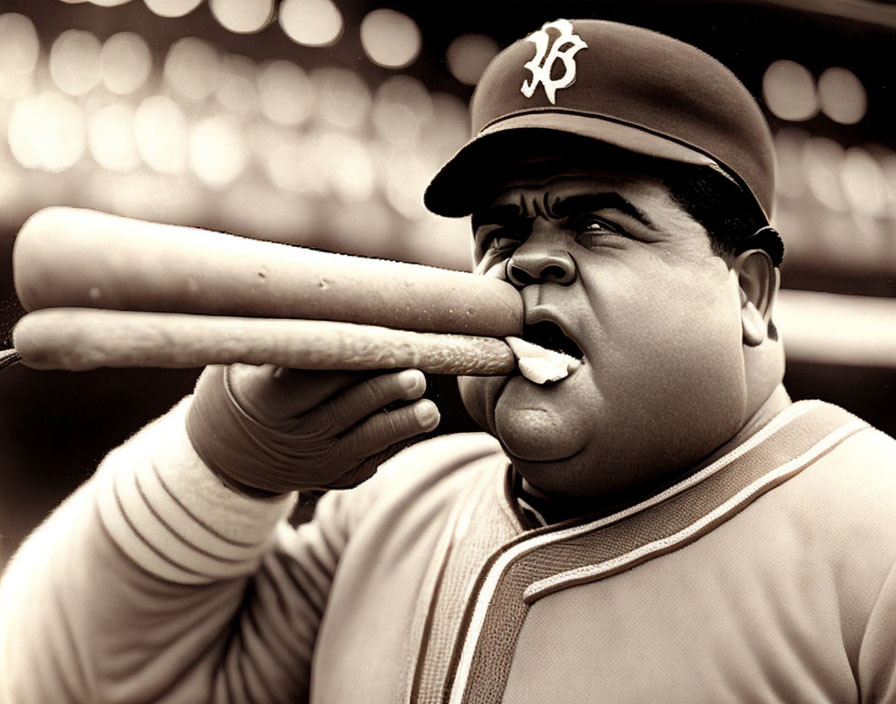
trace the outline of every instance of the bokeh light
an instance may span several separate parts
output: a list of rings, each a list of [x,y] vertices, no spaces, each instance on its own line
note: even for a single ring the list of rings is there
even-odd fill
[[[380,137],[391,143],[412,143],[418,140],[423,126],[432,116],[433,106],[430,94],[422,83],[416,79],[405,75],[397,75],[389,78],[377,89],[371,118],[375,129]]]
[[[818,97],[814,78],[807,68],[798,63],[788,60],[778,60],[771,64],[764,74],[762,86],[764,100],[771,112],[781,119],[791,121],[803,121],[814,117],[818,111]]]
[[[309,47],[322,47],[334,45],[343,34],[344,20],[339,10],[331,0],[284,0],[279,9],[279,22],[284,32],[295,42]]]
[[[465,143],[469,136],[469,116],[467,104],[456,96],[441,92],[431,93],[432,113],[421,132],[418,148],[426,153],[433,167],[433,174],[444,163]]]
[[[490,61],[497,55],[499,48],[497,41],[491,37],[479,34],[466,34],[455,38],[448,47],[446,55],[448,67],[454,77],[463,84],[472,86],[477,84],[484,70]]]
[[[261,110],[266,117],[276,123],[286,125],[297,125],[305,121],[310,115],[312,110],[313,92],[311,81],[303,69],[290,61],[278,60],[264,64],[258,74],[258,91]]]
[[[784,127],[776,132],[773,138],[776,158],[777,173],[775,182],[776,188],[776,197],[781,197],[795,199],[801,197],[805,193],[806,187],[803,158],[809,133],[802,128],[794,127]]]
[[[164,67],[164,75],[169,84],[181,95],[193,100],[202,100],[214,92],[221,78],[217,50],[207,41],[193,37],[186,37],[175,42],[169,50]]]
[[[789,357],[825,364],[892,367],[896,349],[896,302],[891,298],[878,298],[870,296],[848,296],[814,291],[782,290],[775,308],[776,324],[779,324]]]
[[[887,212],[888,186],[887,181],[879,163],[867,150],[857,147],[852,147],[847,150],[841,166],[841,183],[844,196],[854,212],[873,217],[883,217]]]
[[[144,0],[147,7],[154,13],[162,17],[173,18],[184,16],[193,10],[201,4],[203,0]]]
[[[845,213],[848,209],[848,205],[844,197],[840,180],[840,169],[845,157],[845,152],[842,146],[831,139],[818,137],[813,137],[806,141],[803,157],[804,178],[809,190],[818,201],[831,210]]]
[[[95,170],[90,175],[85,184],[92,206],[101,210],[131,217],[176,224],[195,224],[209,218],[208,199],[201,185],[192,179],[140,170],[125,174],[119,174],[107,171]]]
[[[70,96],[81,96],[91,91],[101,81],[101,45],[96,36],[89,32],[71,29],[64,32],[53,42],[49,59],[49,66],[51,77],[58,88]]]
[[[21,207],[26,178],[25,180],[11,162],[2,157],[2,151],[0,151],[0,222],[10,225],[10,220],[17,217],[16,209]]]
[[[318,173],[323,174],[338,197],[347,203],[358,203],[369,199],[373,194],[375,186],[375,176],[371,157],[365,144],[357,137],[336,132],[325,132],[315,137],[316,142],[312,147],[312,152],[316,157]]]
[[[8,143],[13,156],[23,167],[40,169],[52,172],[60,172],[72,167],[84,154],[86,143],[83,111],[72,99],[55,91],[46,91],[18,100],[14,105],[7,130]]]
[[[265,175],[277,189],[294,194],[323,197],[329,193],[329,186],[319,175],[313,151],[314,137],[305,135],[294,130],[265,123],[252,125],[249,131],[248,139],[253,153],[257,154]]]
[[[377,200],[369,200],[347,207],[332,207],[326,210],[326,226],[330,234],[329,238],[332,247],[338,251],[350,253],[357,253],[385,258],[400,258],[404,253],[404,238],[396,227],[396,218],[385,204]]]
[[[274,0],[209,0],[209,6],[213,15],[222,26],[235,33],[256,33],[268,25],[274,14]]]
[[[38,36],[33,23],[26,16],[16,13],[0,14],[0,98],[14,99],[28,93],[31,89],[33,73],[38,59],[40,48]]]
[[[189,141],[189,162],[191,170],[207,185],[216,189],[224,188],[237,178],[247,165],[249,157],[241,132],[239,121],[228,115],[215,115],[202,119],[191,127]]]
[[[229,54],[222,60],[222,78],[215,91],[215,95],[221,106],[236,114],[245,116],[256,112],[260,108],[259,94],[256,86],[257,64],[251,59],[244,56]]]
[[[152,69],[152,57],[146,41],[139,35],[133,32],[121,32],[110,36],[102,46],[101,61],[102,79],[105,85],[111,92],[121,95],[132,93],[142,87],[149,77]]]
[[[850,70],[839,67],[831,67],[824,71],[819,78],[818,85],[818,93],[821,109],[830,119],[838,123],[848,125],[856,124],[865,116],[867,108],[867,93],[859,79]]]
[[[155,95],[145,99],[137,109],[134,122],[134,132],[137,150],[144,162],[155,171],[166,174],[177,174],[185,171],[188,161],[188,131],[186,117],[177,103],[167,96]]]
[[[432,176],[432,170],[413,149],[401,148],[393,148],[383,155],[383,165],[385,169],[385,194],[389,203],[396,211],[409,220],[416,220],[425,216],[428,212],[423,204],[423,193]]]
[[[220,202],[216,204],[216,210],[228,224],[228,231],[247,236],[304,245],[322,230],[320,225],[318,204],[303,197],[287,194],[271,189],[263,180],[243,177],[222,195]]]
[[[371,105],[371,97],[369,89],[358,74],[348,69],[336,68],[321,68],[314,71],[311,75],[315,98],[314,105],[318,118],[328,125],[346,130],[358,130],[365,124]]]
[[[888,185],[888,199],[889,217],[896,219],[896,153],[889,152],[880,159],[880,166]]]
[[[128,105],[121,103],[115,103],[102,108],[88,118],[88,144],[90,152],[97,163],[106,170],[123,173],[132,171],[139,167],[140,161],[134,138],[134,110]]]
[[[421,51],[421,33],[414,20],[402,13],[389,9],[377,9],[367,14],[362,21],[360,28],[361,43],[367,55],[375,64],[388,68],[403,68],[414,62]]]

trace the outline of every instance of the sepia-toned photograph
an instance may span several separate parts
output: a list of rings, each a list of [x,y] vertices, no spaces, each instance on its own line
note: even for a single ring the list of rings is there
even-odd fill
[[[719,704],[896,704],[896,73],[896,3],[876,0],[0,0],[0,704]]]

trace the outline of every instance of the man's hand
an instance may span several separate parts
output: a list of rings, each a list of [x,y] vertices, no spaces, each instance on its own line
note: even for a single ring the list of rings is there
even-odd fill
[[[429,400],[420,399],[426,387],[424,375],[416,370],[377,374],[288,370],[271,366],[234,365],[230,367],[208,367],[199,380],[187,424],[189,436],[200,457],[225,480],[250,493],[281,493],[296,489],[352,487],[370,477],[385,459],[400,450],[405,440],[435,428],[439,420],[438,408]]]

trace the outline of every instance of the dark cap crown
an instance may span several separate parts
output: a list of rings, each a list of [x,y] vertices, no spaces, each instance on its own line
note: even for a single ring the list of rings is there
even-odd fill
[[[480,80],[471,104],[473,138],[436,176],[426,194],[427,205],[437,214],[460,215],[470,213],[469,199],[464,197],[464,183],[470,184],[469,172],[485,159],[490,135],[530,128],[555,130],[580,135],[645,155],[710,166],[722,171],[752,194],[766,218],[771,214],[774,189],[774,151],[768,126],[754,98],[728,68],[696,47],[647,29],[601,20],[557,20],[509,46],[492,61]]]

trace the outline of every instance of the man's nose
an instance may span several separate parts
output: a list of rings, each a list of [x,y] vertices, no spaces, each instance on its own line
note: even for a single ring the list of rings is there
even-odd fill
[[[566,244],[560,236],[534,232],[525,242],[521,244],[507,261],[506,268],[507,279],[512,283],[521,287],[537,283],[554,283],[565,285],[572,283],[576,277],[576,266],[568,251]]]

